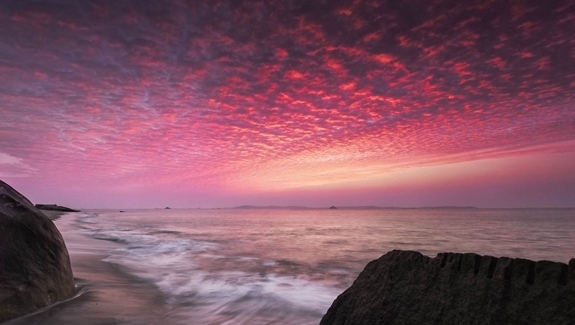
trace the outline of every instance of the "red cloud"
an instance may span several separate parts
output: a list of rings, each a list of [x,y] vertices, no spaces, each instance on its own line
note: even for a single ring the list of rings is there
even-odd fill
[[[112,4],[96,7],[80,4],[90,19],[84,20],[74,11],[15,10],[9,19],[0,20],[7,37],[4,60],[0,62],[2,150],[43,168],[42,172],[73,177],[80,174],[94,181],[142,182],[145,175],[154,175],[154,181],[209,188],[283,188],[305,186],[306,182],[279,175],[304,173],[312,184],[336,183],[351,176],[368,178],[384,173],[388,168],[417,166],[457,155],[479,160],[482,151],[495,155],[535,144],[544,146],[574,139],[574,70],[571,60],[574,46],[569,33],[575,20],[557,4],[541,3],[539,10],[555,20],[524,7],[498,10],[494,3],[447,5],[438,13],[435,2],[426,3],[417,16],[385,2],[361,2],[349,8],[302,6],[301,12],[280,1],[263,4],[240,4],[233,8],[218,1],[188,9],[166,4],[166,13],[152,11],[144,5],[122,12]]]

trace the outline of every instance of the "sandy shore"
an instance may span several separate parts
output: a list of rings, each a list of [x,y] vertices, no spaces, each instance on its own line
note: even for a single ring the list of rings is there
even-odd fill
[[[6,322],[2,325],[23,325],[46,324],[55,325],[78,324],[94,325],[113,324],[163,324],[162,319],[167,312],[162,306],[162,298],[153,285],[142,281],[120,270],[113,265],[103,261],[111,250],[121,248],[121,244],[88,238],[74,222],[74,215],[55,211],[42,211],[53,220],[63,236],[69,252],[77,288],[79,293],[77,297],[62,303],[58,303],[48,307],[36,313]]]

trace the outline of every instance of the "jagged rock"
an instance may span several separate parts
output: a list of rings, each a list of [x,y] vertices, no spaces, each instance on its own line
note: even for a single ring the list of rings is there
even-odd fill
[[[395,250],[368,264],[351,287],[337,298],[322,319],[320,325],[365,325],[376,324],[389,325],[412,324],[464,324],[468,325],[483,324],[497,325],[501,324],[526,325],[575,325],[575,258],[567,264],[545,261],[536,262],[524,259],[498,258],[473,254],[443,253],[432,259],[417,252]]]
[[[36,204],[35,207],[40,210],[56,211],[67,212],[81,212],[78,210],[72,209],[68,207],[56,205],[57,204]]]
[[[4,182],[0,181],[0,322],[29,313],[60,300],[64,300],[71,297],[75,294],[75,287],[68,252],[60,233],[51,220],[40,211],[26,198]]]

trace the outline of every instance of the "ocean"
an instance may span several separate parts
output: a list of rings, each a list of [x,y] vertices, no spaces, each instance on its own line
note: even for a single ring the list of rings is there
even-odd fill
[[[439,252],[474,252],[479,254],[567,262],[575,256],[575,209],[349,209],[253,210],[231,209],[174,209],[169,210],[130,210],[124,211],[96,210],[62,216],[55,224],[67,223],[62,231],[65,238],[74,230],[77,235],[94,239],[88,246],[110,243],[99,258],[132,281],[153,291],[154,317],[164,324],[275,324],[288,325],[317,324],[337,296],[350,286],[367,263],[394,249],[414,250],[433,257]],[[154,324],[147,308],[139,312],[118,312],[114,319],[118,324]],[[74,250],[79,246],[69,245],[74,268]]]

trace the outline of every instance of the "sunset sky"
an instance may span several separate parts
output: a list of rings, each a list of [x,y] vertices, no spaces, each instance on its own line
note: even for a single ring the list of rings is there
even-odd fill
[[[483,207],[575,207],[575,3],[571,1],[415,1],[303,1],[145,1],[11,0],[0,2],[0,177],[37,203],[56,203],[79,208],[228,207],[244,204],[325,206],[338,205],[417,206],[468,205]]]

